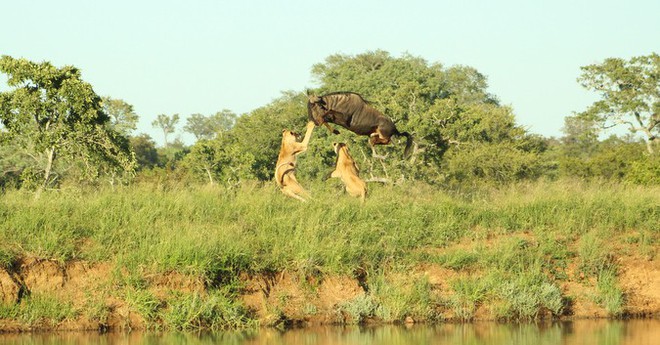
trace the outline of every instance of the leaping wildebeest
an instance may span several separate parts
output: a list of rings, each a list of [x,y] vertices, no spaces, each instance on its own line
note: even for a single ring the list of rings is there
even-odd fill
[[[389,144],[393,135],[400,136],[405,136],[407,139],[403,157],[409,158],[412,142],[412,136],[406,132],[399,132],[391,119],[387,117],[370,105],[364,99],[361,95],[353,92],[334,92],[320,96],[308,95],[308,116],[310,121],[313,121],[316,126],[325,125],[329,130],[335,134],[339,133],[337,130],[332,128],[328,123],[333,123],[341,126],[359,135],[366,135],[370,137],[369,141],[372,151],[373,156],[377,157],[375,150],[375,145],[385,145]]]

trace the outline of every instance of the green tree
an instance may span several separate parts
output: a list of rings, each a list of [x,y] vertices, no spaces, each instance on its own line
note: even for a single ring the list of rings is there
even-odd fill
[[[592,119],[579,116],[568,116],[564,118],[564,125],[562,129],[564,135],[561,140],[566,150],[566,155],[579,156],[593,152],[598,142],[599,129],[597,123]]]
[[[136,159],[137,163],[137,170],[147,169],[151,169],[159,165],[160,161],[157,149],[154,141],[149,135],[145,134],[140,135],[131,137],[130,140],[131,146],[135,154]]]
[[[439,63],[429,64],[423,59],[406,54],[396,59],[383,50],[351,56],[338,54],[329,56],[324,63],[315,64],[311,73],[320,86],[312,93],[319,94],[335,91],[351,91],[361,93],[378,109],[395,121],[399,130],[413,133],[416,143],[412,160],[402,160],[403,141],[379,149],[379,153],[389,154],[386,160],[373,159],[366,139],[340,128],[341,134],[335,135],[321,127],[314,131],[308,150],[298,158],[297,175],[301,180],[322,179],[330,172],[335,161],[335,154],[332,149],[332,142],[347,142],[361,170],[361,176],[368,181],[396,182],[416,179],[436,183],[449,181],[464,183],[471,179],[487,180],[496,183],[538,176],[543,167],[538,154],[547,146],[515,123],[512,108],[499,106],[496,98],[487,91],[487,79],[473,68],[464,66],[445,68]],[[307,115],[307,96],[302,92],[289,91],[270,103],[238,118],[235,125],[226,133],[229,143],[218,137],[195,145],[184,161],[188,167],[195,170],[200,178],[209,181],[219,181],[225,170],[221,167],[234,166],[235,161],[219,159],[229,151],[231,156],[248,155],[251,166],[250,174],[261,180],[271,180],[280,147],[282,129],[304,132]],[[482,159],[488,159],[488,167],[480,166]],[[452,150],[457,151],[450,155],[445,154]]]
[[[113,99],[109,97],[102,97],[102,104],[103,110],[111,119],[110,124],[114,130],[127,137],[135,130],[139,117],[134,111],[133,106],[120,99]]]
[[[152,121],[152,126],[159,128],[163,131],[164,137],[164,145],[165,147],[169,146],[168,135],[174,133],[176,129],[176,126],[179,120],[179,114],[174,114],[170,116],[163,114],[159,114],[156,119],[157,120]]]
[[[211,139],[217,135],[222,136],[234,126],[237,118],[236,114],[229,110],[224,109],[221,111],[217,112],[213,115],[207,117],[201,114],[196,113],[187,118],[184,130],[194,135],[196,140]]]
[[[399,58],[394,58],[387,52],[380,50],[352,56],[334,54],[312,68],[313,77],[321,84],[316,93],[344,90],[361,93],[379,110],[394,120],[400,130],[412,133],[416,141],[412,159],[408,162],[396,159],[402,153],[390,154],[386,161],[375,162],[362,155],[366,141],[354,136],[344,139],[358,141],[351,147],[368,178],[384,176],[387,180],[420,179],[428,182],[465,181],[475,178],[500,182],[535,177],[542,170],[537,143],[524,129],[516,125],[512,109],[500,106],[495,96],[487,91],[488,85],[486,77],[475,69],[467,66],[455,66],[446,68],[440,63],[429,63],[421,58],[406,54]],[[401,145],[395,144],[378,150],[390,152],[404,149]],[[491,168],[479,168],[487,153]],[[446,155],[450,150],[457,150],[454,154]],[[342,137],[333,137],[328,140],[336,140]],[[479,172],[484,169],[491,172]]]
[[[134,168],[134,159],[126,138],[108,126],[110,118],[103,110],[100,97],[95,93],[90,85],[82,80],[80,71],[71,65],[58,68],[47,62],[36,63],[23,59],[17,59],[4,55],[0,60],[0,71],[8,75],[8,84],[10,91],[0,93],[0,120],[5,128],[4,137],[32,157],[34,163],[30,170],[30,180],[39,179],[38,190],[52,186],[60,175],[55,170],[56,161],[61,160],[81,166],[85,178],[93,178],[105,173],[112,175],[123,172],[130,171]]]
[[[582,74],[578,79],[582,86],[600,94],[601,99],[592,104],[581,116],[596,120],[605,128],[624,124],[632,133],[642,133],[646,139],[648,152],[652,154],[656,151],[654,147],[660,140],[660,55],[653,53],[647,56],[634,57],[629,60],[618,58],[608,58],[603,63],[590,65],[582,67]]]
[[[184,159],[182,165],[192,172],[192,175],[198,177],[202,180],[206,180],[209,184],[215,184],[220,182],[227,186],[234,186],[244,179],[254,178],[253,170],[254,158],[250,153],[245,151],[235,138],[230,135],[222,137],[217,137],[211,140],[203,139],[198,141],[191,149]]]
[[[417,168],[429,181],[445,182],[456,185],[502,184],[520,180],[537,178],[548,168],[540,158],[540,154],[546,150],[546,145],[535,136],[528,134],[525,129],[515,123],[515,119],[511,108],[499,106],[489,103],[471,103],[461,105],[455,98],[436,102],[427,114],[442,119],[437,127],[426,129],[431,137],[446,137],[452,144],[451,150],[440,141],[440,145],[429,145],[424,154],[426,162],[433,162],[432,169],[421,167]],[[433,121],[425,124],[432,125]]]
[[[599,150],[599,142],[598,138],[600,131],[600,125],[593,119],[578,115],[573,116],[568,116],[564,118],[564,125],[562,129],[564,134],[560,139],[553,151],[555,153],[552,158],[556,160],[558,165],[559,173],[564,176],[571,176],[583,178],[589,178],[594,176],[589,162],[591,157]]]

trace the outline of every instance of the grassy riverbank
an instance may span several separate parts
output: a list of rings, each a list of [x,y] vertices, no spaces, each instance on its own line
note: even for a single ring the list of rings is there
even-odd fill
[[[488,318],[521,319],[568,316],[590,303],[612,316],[637,312],[631,292],[621,280],[623,263],[640,260],[656,268],[660,223],[660,187],[638,187],[613,184],[539,183],[483,192],[447,193],[424,186],[392,187],[372,186],[365,206],[325,184],[310,187],[316,200],[305,204],[286,198],[271,185],[247,185],[233,191],[217,187],[172,188],[145,185],[98,191],[63,190],[44,193],[37,199],[30,193],[16,191],[0,196],[0,265],[20,288],[14,299],[6,298],[0,309],[0,319],[13,320],[20,324],[57,324],[81,318],[102,324],[112,318],[113,310],[125,308],[129,316],[123,321],[150,327],[182,329],[235,327],[254,323],[269,324],[318,318],[325,322],[396,321]],[[73,263],[82,263],[88,272],[105,268],[107,278],[99,292],[67,296],[35,291],[24,273],[48,261],[65,271],[64,286]],[[324,283],[333,277],[352,278],[361,290],[331,304],[321,304]],[[187,278],[186,288],[160,284],[157,278],[174,274]],[[297,284],[301,289],[275,292],[277,283]],[[263,296],[256,302],[244,297],[259,289]],[[287,310],[298,302],[300,311]],[[57,309],[61,314],[51,314],[48,309]]]

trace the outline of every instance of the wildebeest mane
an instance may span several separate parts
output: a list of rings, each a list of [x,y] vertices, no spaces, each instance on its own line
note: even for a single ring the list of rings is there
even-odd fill
[[[371,104],[371,102],[367,100],[360,94],[355,92],[347,91],[335,91],[337,92],[332,92],[325,94],[319,97],[323,97],[337,95],[343,95],[352,94],[358,96],[364,102],[368,104]]]

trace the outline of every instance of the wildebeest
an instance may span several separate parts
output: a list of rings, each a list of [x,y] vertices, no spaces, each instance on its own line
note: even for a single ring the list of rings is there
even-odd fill
[[[309,120],[314,122],[316,126],[325,125],[329,130],[335,134],[339,133],[337,130],[330,127],[328,123],[333,123],[341,126],[359,135],[366,135],[370,137],[369,142],[371,146],[373,155],[376,156],[374,145],[384,145],[389,144],[393,135],[404,136],[407,138],[404,156],[406,158],[410,157],[410,151],[412,143],[412,136],[406,132],[399,132],[390,118],[387,117],[367,103],[361,95],[353,92],[334,92],[320,96],[308,95],[308,114]]]

